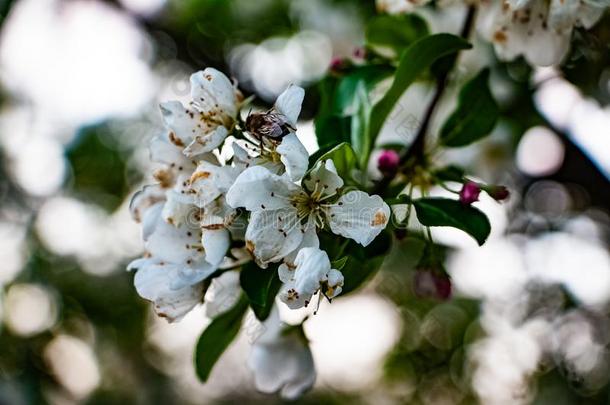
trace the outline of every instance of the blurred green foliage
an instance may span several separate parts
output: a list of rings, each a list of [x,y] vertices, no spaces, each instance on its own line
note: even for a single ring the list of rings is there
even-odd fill
[[[60,257],[47,251],[31,230],[28,241],[31,256],[15,282],[31,282],[50,286],[57,295],[60,315],[58,322],[51,330],[32,337],[17,336],[5,327],[0,334],[0,404],[37,404],[49,401],[42,392],[58,386],[41,356],[45,346],[58,333],[68,333],[92,342],[98,354],[112,352],[114,361],[101,357],[104,384],[85,402],[90,404],[159,403],[182,403],[172,377],[160,372],[146,342],[146,320],[151,308],[134,291],[131,274],[120,270],[109,275],[99,276],[84,272],[75,258]],[[376,389],[389,392],[388,397],[396,403],[425,403],[429,379],[443,381],[449,389],[459,392],[459,403],[476,403],[469,384],[469,365],[464,358],[468,345],[484,334],[478,320],[479,302],[460,298],[441,303],[416,297],[411,289],[414,270],[423,254],[424,244],[418,235],[401,239],[385,234],[366,250],[355,245],[327,247],[332,260],[348,257],[346,266],[346,293],[356,289],[380,270],[372,288],[397,305],[404,325],[399,341],[385,361],[384,379]],[[291,12],[291,0],[173,0],[166,12],[141,23],[154,39],[159,32],[164,32],[175,41],[178,59],[198,68],[209,64],[226,70],[227,53],[233,45],[246,42],[257,43],[272,36],[293,34],[301,28]],[[111,213],[117,209],[141,178],[127,163],[132,151],[124,149],[113,141],[113,126],[107,122],[82,129],[65,153],[72,172],[66,182],[66,193]],[[326,77],[307,97],[304,116],[317,114],[316,133],[322,150],[311,158],[313,162],[329,150],[329,143],[351,142],[353,97],[363,86],[368,90],[392,73],[394,65],[380,56],[374,65],[365,67],[352,66],[340,75]],[[610,90],[601,88],[599,81],[610,65],[610,16],[606,17],[591,33],[579,32],[576,37],[578,45],[562,69],[567,78],[588,94],[603,102],[610,102]],[[531,102],[530,67],[521,60],[493,65],[491,74],[511,82],[516,93],[509,101],[500,104],[501,123],[509,127],[514,147],[525,129],[544,122]],[[375,17],[365,36],[369,46],[385,46],[398,55],[428,30],[416,17]],[[582,397],[558,368],[539,374],[536,404],[608,403],[608,388],[604,387],[592,396]],[[306,404],[375,403],[366,393],[341,393],[324,387],[296,402]],[[0,153],[0,187],[5,208],[9,199],[25,211],[34,204],[11,180],[6,171],[6,157]],[[216,403],[282,403],[278,398],[237,391]],[[375,16],[374,1],[337,0],[333,3],[356,4],[365,20]],[[350,150],[330,151],[344,162],[346,173],[359,158]],[[349,271],[362,270],[356,263],[372,257],[362,279],[349,276]],[[0,2],[0,17],[4,17],[11,1]],[[412,389],[405,395],[398,389],[392,394],[397,385]],[[404,20],[412,21],[413,29],[405,29]],[[412,75],[413,79],[427,73],[418,71]]]
[[[66,149],[66,156],[72,169],[69,187],[80,200],[97,205],[112,213],[123,201],[133,186],[137,184],[141,178],[141,174],[133,171],[128,172],[126,161],[132,151],[126,150],[121,150],[112,134],[112,130],[106,123],[94,126],[82,128],[76,136],[75,141]]]

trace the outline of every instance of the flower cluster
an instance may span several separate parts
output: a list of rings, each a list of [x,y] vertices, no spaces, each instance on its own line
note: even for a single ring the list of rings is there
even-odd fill
[[[446,0],[440,4],[462,3],[479,5],[480,15],[477,24],[479,33],[487,40],[493,43],[497,54],[501,59],[510,60],[522,55],[531,64],[541,66],[553,65],[562,61],[569,49],[572,33],[575,27],[591,28],[600,18],[610,3],[605,0],[595,1],[567,0]],[[413,12],[417,7],[427,4],[430,0],[377,0],[378,10],[394,14],[398,13]]]
[[[223,196],[236,176],[236,169],[222,165],[212,152],[221,145],[236,123],[238,111],[243,98],[241,94],[226,76],[212,68],[191,75],[191,101],[187,107],[176,101],[162,103],[161,109],[167,129],[166,133],[153,139],[150,145],[151,159],[162,166],[152,174],[157,183],[146,186],[133,197],[130,208],[134,219],[142,223],[145,256],[130,263],[129,269],[137,269],[134,282],[138,293],[144,298],[153,302],[157,313],[171,321],[179,320],[202,300],[205,292],[201,283],[216,271],[222,264],[231,244],[231,233],[239,237],[239,229],[236,225],[237,212],[226,204]]]
[[[163,135],[153,139],[150,147],[152,160],[162,165],[152,174],[157,183],[145,187],[134,196],[130,207],[134,219],[142,223],[145,255],[129,264],[129,269],[136,270],[134,283],[139,295],[153,303],[156,314],[176,322],[205,299],[211,308],[221,308],[223,304],[215,301],[241,295],[238,277],[231,275],[230,291],[212,294],[214,283],[252,260],[261,272],[276,271],[283,285],[277,295],[290,308],[306,307],[317,292],[329,300],[341,294],[344,278],[340,271],[332,268],[329,257],[320,244],[318,233],[322,231],[355,241],[363,246],[369,245],[388,223],[391,210],[381,197],[346,187],[331,159],[322,159],[309,169],[309,155],[295,133],[304,95],[303,88],[291,85],[283,92],[269,111],[249,114],[244,122],[241,115],[245,102],[236,86],[219,71],[208,68],[191,76],[191,102],[186,106],[176,101],[162,103],[161,109],[167,130]],[[274,356],[272,348],[278,346],[285,350],[303,346],[275,328],[265,334],[262,346],[254,352],[254,363],[267,355]],[[263,375],[258,375],[259,388],[276,387],[279,381],[266,381]],[[306,381],[286,382],[309,388],[313,382],[310,372]],[[303,390],[286,386],[284,390]],[[277,271],[268,269],[271,263]],[[211,310],[215,315],[223,310]]]
[[[161,108],[168,131],[167,135],[153,140],[151,147],[152,159],[166,165],[153,174],[159,183],[146,187],[134,197],[131,208],[135,219],[142,221],[146,256],[133,262],[129,268],[138,269],[135,282],[139,294],[154,302],[157,312],[171,320],[177,320],[202,299],[201,283],[219,269],[232,264],[232,260],[226,256],[232,246],[244,242],[247,251],[262,269],[270,263],[282,263],[278,271],[286,289],[280,295],[289,306],[295,308],[307,305],[312,295],[321,288],[329,299],[340,293],[343,278],[339,271],[331,270],[328,256],[320,249],[317,233],[323,228],[367,246],[388,223],[390,209],[379,196],[370,196],[361,190],[344,190],[344,181],[337,173],[332,160],[319,161],[306,175],[309,155],[295,134],[296,123],[304,95],[303,89],[293,85],[279,96],[272,110],[257,119],[266,125],[289,128],[279,139],[260,135],[261,126],[252,127],[253,118],[249,116],[245,126],[250,136],[240,140],[232,138],[233,157],[221,163],[213,151],[223,146],[229,134],[238,131],[237,118],[242,96],[222,73],[210,68],[191,76],[192,102],[186,107],[178,102],[163,103]],[[247,222],[239,221],[239,208],[245,208],[248,215]]]

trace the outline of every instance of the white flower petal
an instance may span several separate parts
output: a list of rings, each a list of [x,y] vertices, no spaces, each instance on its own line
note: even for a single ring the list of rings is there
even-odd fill
[[[299,252],[295,261],[296,268],[295,275],[295,288],[300,292],[307,294],[313,294],[319,289],[321,281],[326,281],[328,273],[331,269],[330,261],[326,252],[317,248],[302,248]]]
[[[279,261],[290,253],[299,246],[303,238],[303,233],[294,208],[290,207],[276,210],[263,210],[252,213],[246,233],[246,246],[250,252],[254,255],[259,265],[265,268],[267,263]]]
[[[297,309],[307,307],[311,301],[314,293],[300,292],[296,289],[295,283],[294,279],[284,283],[278,295],[281,301],[285,304],[291,309]],[[284,277],[288,276],[287,272]]]
[[[160,202],[164,202],[166,198],[166,193],[158,184],[144,186],[142,189],[135,193],[130,202],[129,209],[132,218],[137,222],[141,222],[148,209]]]
[[[190,79],[191,87],[191,95],[194,102],[200,106],[205,112],[213,111],[222,116],[235,117],[237,112],[237,101],[236,92],[232,83],[223,73],[213,68],[207,68],[203,71],[192,74]]]
[[[161,214],[162,209],[156,209],[154,213],[155,217],[145,219],[146,222],[151,221],[150,230],[145,240],[145,249],[155,257],[168,262],[177,264],[182,263],[197,262],[204,254],[200,244],[201,240],[201,231],[198,224],[189,224],[188,222],[178,227],[173,226],[164,221]],[[147,217],[151,214],[147,213]]]
[[[226,227],[236,220],[238,215],[238,211],[227,205],[223,196],[215,200],[203,208],[203,216],[201,222],[201,227],[204,229],[217,229]]]
[[[328,159],[329,160],[318,162],[308,175],[304,178],[303,183],[308,191],[312,193],[319,193],[324,196],[333,195],[337,193],[341,187],[343,187],[344,183],[340,176],[338,175],[334,164],[332,160]]]
[[[263,326],[264,333],[257,339],[253,345],[251,354],[248,360],[248,366],[253,372],[256,387],[260,391],[267,393],[273,393],[279,391],[284,399],[292,400],[297,398],[312,387],[316,378],[316,373],[312,354],[302,333],[295,327],[287,327],[292,329],[286,330],[287,326],[281,323],[275,308]]]
[[[307,151],[298,138],[295,133],[290,133],[283,138],[280,144],[275,150],[280,154],[280,161],[284,164],[286,172],[291,179],[296,182],[302,178],[308,168],[309,156]]]
[[[292,272],[296,268],[295,261],[297,255],[301,249],[308,247],[319,248],[319,239],[317,235],[317,230],[314,217],[311,216],[306,224],[304,229],[303,238],[299,246],[291,253],[284,258],[284,262],[288,265]]]
[[[196,135],[192,141],[188,145],[183,152],[187,157],[192,157],[203,153],[210,152],[220,146],[229,133],[227,129],[223,126],[218,126],[206,133]]]
[[[335,269],[331,269],[327,276],[327,289],[325,293],[328,298],[333,298],[337,296],[342,292],[342,288],[344,283],[344,279],[343,274],[339,271]]]
[[[379,12],[384,12],[390,14],[394,14],[409,13],[415,10],[415,8],[423,5],[429,2],[431,0],[407,0],[409,1],[401,0],[376,0],[376,7]]]
[[[209,204],[223,194],[227,192],[234,182],[239,173],[239,169],[228,166],[220,166],[205,162],[201,162],[193,173],[189,180],[190,188],[194,193],[194,201],[197,206],[203,207]]]
[[[205,133],[210,129],[206,127],[204,128],[201,127],[200,113],[194,109],[185,107],[178,101],[168,101],[160,104],[160,109],[162,113],[163,119],[166,125],[171,131],[169,135],[170,142],[178,147],[183,148],[190,144],[196,135]]]
[[[288,266],[286,263],[282,263],[278,268],[278,274],[279,278],[282,283],[289,283],[293,281],[294,277],[294,272],[295,268]]]
[[[248,152],[249,143],[241,140],[234,140],[231,146],[232,147],[234,159],[233,160],[234,165],[242,171],[251,166],[256,165],[257,161],[256,157],[252,155]]]
[[[292,127],[296,127],[297,120],[301,110],[301,106],[304,98],[304,89],[298,86],[291,84],[285,91],[280,94],[275,103],[275,109],[283,115],[284,115],[287,121]]]
[[[607,7],[610,6],[608,3],[596,5],[591,3],[580,2],[579,17],[578,21],[585,29],[589,29],[593,27],[600,19],[603,15]]]
[[[205,251],[205,260],[209,263],[217,267],[223,260],[230,246],[230,238],[228,230],[224,229],[204,229],[202,232],[202,244]]]
[[[130,272],[131,271],[136,271],[141,268],[144,267],[155,264],[158,264],[160,261],[157,259],[153,259],[149,257],[143,257],[133,260],[127,265],[126,270]]]
[[[320,288],[322,283],[327,281],[331,266],[328,256],[325,252],[317,248],[303,248],[298,253],[294,263],[295,269],[291,272],[288,266],[279,269],[281,277],[285,283],[279,295],[281,300],[292,309],[296,309],[308,305],[312,297]],[[334,274],[334,281],[338,280]],[[342,286],[343,281],[341,276],[341,284]],[[292,279],[289,278],[292,272]],[[337,294],[333,292],[333,297]]]
[[[182,153],[182,149],[169,141],[169,137],[164,135],[152,137],[149,143],[150,159],[154,162],[170,164],[178,160],[186,160]]]
[[[178,146],[170,141],[169,135],[162,136],[157,136],[151,139],[149,144],[150,156],[152,161],[165,164],[170,165],[174,168],[182,167],[182,170],[189,171],[194,169],[195,165],[187,158],[182,153],[184,146]]]
[[[146,210],[142,218],[142,237],[145,242],[149,237],[155,230],[159,222],[162,221],[162,214],[164,203],[157,203],[149,208],[151,209]]]
[[[171,280],[170,288],[176,290],[199,283],[210,276],[217,270],[217,266],[212,265],[203,259],[200,259],[196,262],[192,262],[191,264],[179,266],[176,276]]]
[[[350,191],[339,198],[339,199],[327,212],[327,216],[330,227],[333,233],[352,239],[364,246],[370,244],[375,238],[386,226],[390,217],[390,209],[380,196],[376,195],[370,196],[366,193],[362,191]]]
[[[287,177],[275,175],[265,168],[259,166],[255,166],[247,169],[238,176],[236,180],[227,193],[226,198],[228,204],[234,208],[243,207],[250,211],[256,211],[270,209],[272,210],[291,206],[291,199],[297,194],[302,192],[300,187],[291,182]]]
[[[505,2],[509,4],[511,9],[514,10],[519,10],[524,8],[530,5],[530,3],[540,1],[538,0],[508,0]]]
[[[212,280],[210,286],[207,291],[204,299],[206,315],[212,319],[232,308],[236,303],[240,296],[241,290],[239,277],[241,272],[234,270],[232,271],[227,271]]]
[[[578,13],[581,1],[577,0],[550,0],[548,19],[548,26],[556,30],[566,30],[571,31],[578,18]]]
[[[570,33],[560,34],[547,31],[535,30],[529,39],[529,43],[523,52],[526,59],[531,63],[538,66],[550,66],[561,62],[568,52],[570,44]]]
[[[135,263],[129,266],[138,269],[134,278],[134,285],[139,295],[145,299],[153,302],[155,311],[159,316],[164,317],[170,322],[178,321],[199,303],[202,301],[204,292],[201,284],[190,285],[180,289],[172,289],[171,285],[178,272],[178,267],[175,265],[164,264],[154,259],[140,259]]]
[[[578,12],[571,12],[576,1],[571,0],[561,1],[562,5],[550,5],[548,0],[536,0],[522,1],[512,0],[507,3],[497,2],[489,2],[482,5],[478,27],[482,35],[494,43],[495,49],[499,58],[505,60],[511,60],[522,54],[532,65],[547,66],[559,63],[568,52],[572,30],[578,19]]]
[[[181,226],[189,220],[189,216],[193,214],[193,210],[197,209],[190,202],[186,203],[181,195],[173,190],[167,191],[167,199],[162,211],[162,217],[165,222],[175,226]]]

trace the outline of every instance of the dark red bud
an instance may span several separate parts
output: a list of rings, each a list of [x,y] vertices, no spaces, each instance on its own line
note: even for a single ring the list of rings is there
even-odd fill
[[[392,150],[384,150],[379,156],[377,162],[377,166],[380,171],[384,174],[395,174],[398,170],[400,163],[400,156],[396,151]]]
[[[421,268],[416,270],[414,277],[414,283],[413,285],[415,294],[420,297],[425,298],[430,298],[442,300],[448,300],[451,296],[452,290],[452,286],[450,278],[445,272],[432,268]]]
[[[503,201],[508,199],[510,195],[510,193],[508,189],[504,186],[488,186],[485,190],[494,200],[499,201]]]

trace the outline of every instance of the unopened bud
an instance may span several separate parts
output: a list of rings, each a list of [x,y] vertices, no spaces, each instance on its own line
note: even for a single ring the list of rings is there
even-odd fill
[[[356,59],[362,60],[366,58],[366,49],[363,47],[358,47],[354,49],[353,53],[353,57]]]
[[[491,196],[494,200],[499,201],[503,201],[508,199],[510,195],[510,193],[508,189],[504,186],[498,186],[494,185],[492,186],[488,186],[484,188],[490,197]]]
[[[379,156],[377,162],[377,166],[380,171],[384,174],[388,175],[395,174],[398,170],[400,162],[400,156],[396,151],[392,150],[384,150]]]
[[[329,66],[329,70],[333,73],[335,74],[339,74],[341,73],[351,65],[350,61],[344,58],[338,57],[334,57],[331,61]]]
[[[469,182],[464,183],[462,188],[459,194],[459,199],[461,203],[466,205],[470,205],[475,202],[478,201],[481,190],[480,186],[476,183],[471,181],[467,181]]]
[[[452,290],[452,286],[450,278],[445,272],[432,268],[425,267],[423,268],[419,268],[415,271],[413,288],[416,295],[423,298],[430,298],[442,300],[448,300],[451,296]]]

